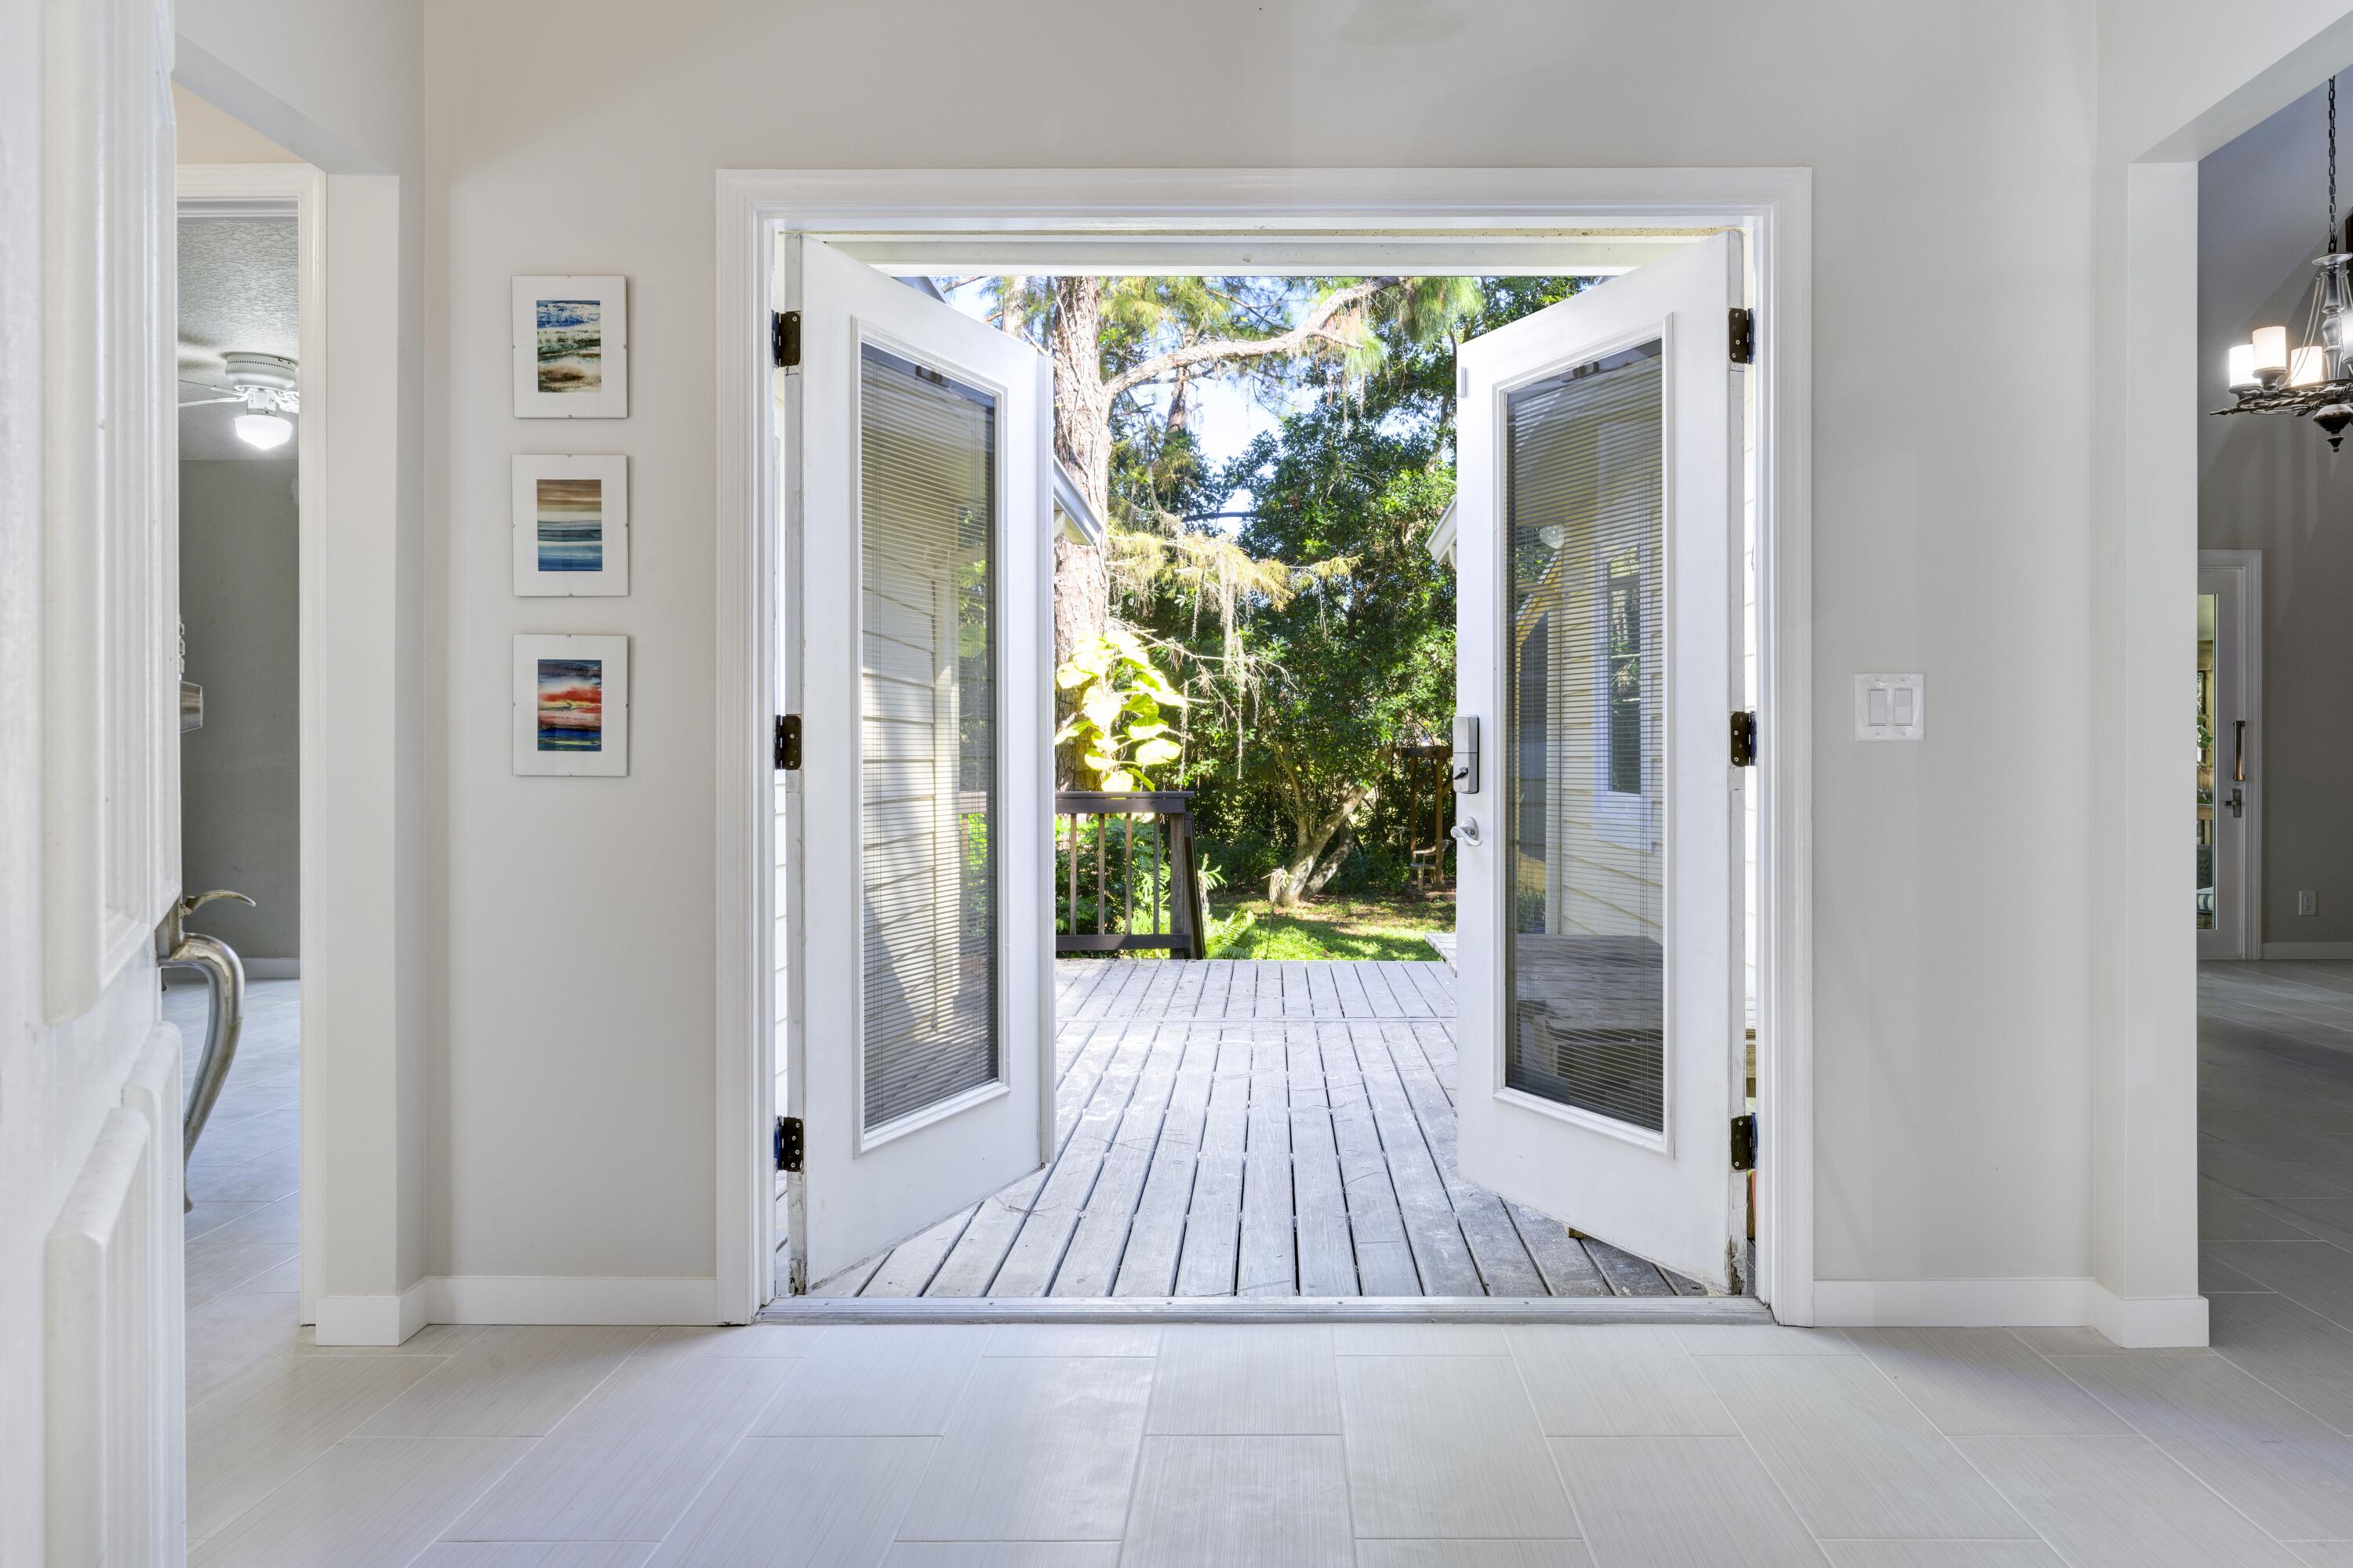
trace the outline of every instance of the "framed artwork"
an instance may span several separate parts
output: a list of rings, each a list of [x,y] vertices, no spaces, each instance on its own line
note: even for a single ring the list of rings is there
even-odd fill
[[[622,277],[543,277],[512,279],[514,413],[519,418],[627,418],[628,383],[626,279]]]
[[[512,718],[513,772],[518,775],[620,777],[628,773],[628,638],[621,635],[522,635],[513,639]]]
[[[627,456],[516,456],[512,461],[512,532],[513,592],[520,596],[625,596],[629,592],[628,472]]]

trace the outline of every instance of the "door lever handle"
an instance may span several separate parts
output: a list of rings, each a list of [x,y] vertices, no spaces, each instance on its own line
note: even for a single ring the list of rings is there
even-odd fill
[[[2234,732],[2234,742],[2235,747],[2233,780],[2242,783],[2246,781],[2244,757],[2244,744],[2247,721],[2241,719],[2235,722]]]
[[[1475,819],[1463,818],[1451,828],[1451,835],[1463,844],[1476,846],[1481,841],[1479,829]]]

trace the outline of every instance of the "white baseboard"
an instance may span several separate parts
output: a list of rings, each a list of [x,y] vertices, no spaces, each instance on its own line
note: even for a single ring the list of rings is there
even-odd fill
[[[2353,961],[2353,942],[2313,942],[2279,941],[2262,943],[2261,957],[2263,961],[2324,961],[2341,962]]]
[[[2092,1295],[2093,1327],[2116,1345],[2126,1349],[2204,1347],[2210,1343],[2208,1301],[2201,1296],[2123,1298],[2094,1283]]]
[[[710,1277],[432,1277],[425,1280],[427,1322],[458,1324],[705,1325],[716,1323],[716,1279]]]
[[[397,1294],[365,1296],[322,1296],[315,1301],[315,1339],[320,1346],[395,1346],[404,1342],[426,1325],[428,1301],[427,1281],[421,1280]]]
[[[2126,1348],[2202,1346],[2207,1343],[2207,1305],[2202,1297],[2121,1298],[2091,1278],[2032,1277],[2021,1278],[1869,1281],[1815,1280],[1815,1325],[1827,1327],[2089,1327]]]
[[[1820,1327],[2021,1327],[2089,1326],[2092,1320],[2089,1293],[2095,1287],[2089,1278],[2035,1277],[2028,1278],[1900,1280],[1880,1281],[1816,1279],[1814,1321]]]

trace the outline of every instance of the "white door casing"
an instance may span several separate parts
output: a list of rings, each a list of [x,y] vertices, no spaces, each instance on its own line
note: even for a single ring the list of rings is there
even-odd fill
[[[1038,947],[1047,927],[1050,809],[1050,366],[1035,350],[807,237],[786,236],[800,302],[801,365],[787,378],[787,424],[797,422],[797,489],[786,492],[786,689],[803,721],[803,764],[790,803],[787,909],[801,916],[787,937],[802,991],[787,1025],[787,1113],[801,1118],[807,1140],[787,1245],[803,1288],[983,1198],[1039,1166],[1052,1143],[1050,996]],[[975,597],[955,581],[976,565],[970,555],[922,556],[940,520],[885,520],[884,508],[926,503],[865,495],[861,478],[891,462],[867,442],[932,443],[971,466],[940,408],[884,414],[899,385],[970,413],[992,443],[987,617],[995,637],[991,725],[973,730]],[[869,1084],[869,1030],[930,1044],[993,1015],[994,1071],[937,1093]],[[963,932],[986,913],[996,922],[986,966]],[[971,758],[993,739],[993,769]],[[969,871],[983,844],[989,870]]]
[[[1480,836],[1460,847],[1461,1162],[1468,1180],[1715,1288],[1725,1288],[1746,1213],[1742,1181],[1730,1167],[1730,1121],[1744,1107],[1742,770],[1730,767],[1727,715],[1741,705],[1741,397],[1728,347],[1728,313],[1743,298],[1739,236],[1726,231],[1462,345],[1460,366],[1458,711],[1482,725],[1479,789],[1457,802]],[[1567,414],[1556,429],[1561,468],[1585,476],[1554,481],[1541,454],[1527,458],[1530,510],[1513,546],[1513,453],[1512,408],[1557,388]],[[1600,628],[1649,572],[1660,573],[1664,628],[1645,643],[1639,620],[1620,686],[1610,686]],[[1620,776],[1597,737],[1613,719],[1578,702],[1621,689],[1642,732],[1641,777]],[[1606,1109],[1607,1094],[1533,1087],[1525,1065],[1538,1052],[1563,1065],[1556,1083],[1650,1080],[1641,1108]],[[1588,844],[1633,895],[1617,900],[1564,894]],[[1602,511],[1650,510],[1652,543],[1604,545]],[[1651,377],[1609,418],[1587,391],[1613,375]],[[1514,638],[1521,639],[1524,688],[1549,705],[1514,734]],[[1533,1031],[1519,1087],[1508,1082],[1506,1024],[1520,1015]],[[1660,427],[1656,440],[1627,409],[1646,401]],[[1639,1005],[1594,1002],[1604,988],[1621,990]],[[1537,626],[1528,612],[1547,597],[1557,607]],[[1592,496],[1588,514],[1575,512],[1578,483]],[[1528,596],[1514,597],[1514,556]]]

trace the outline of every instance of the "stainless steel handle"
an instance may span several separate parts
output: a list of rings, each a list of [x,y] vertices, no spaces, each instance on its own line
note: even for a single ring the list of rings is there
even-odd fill
[[[1478,825],[1475,819],[1467,817],[1459,821],[1451,830],[1451,836],[1463,844],[1476,846],[1481,842]]]
[[[209,1022],[193,1090],[183,1112],[184,1170],[221,1092],[237,1051],[241,1031],[246,983],[241,961],[235,950],[214,937],[184,930],[184,916],[208,902],[229,898],[252,906],[252,898],[226,889],[184,896],[174,905],[162,927],[159,967],[194,969],[204,978],[209,996]]]

